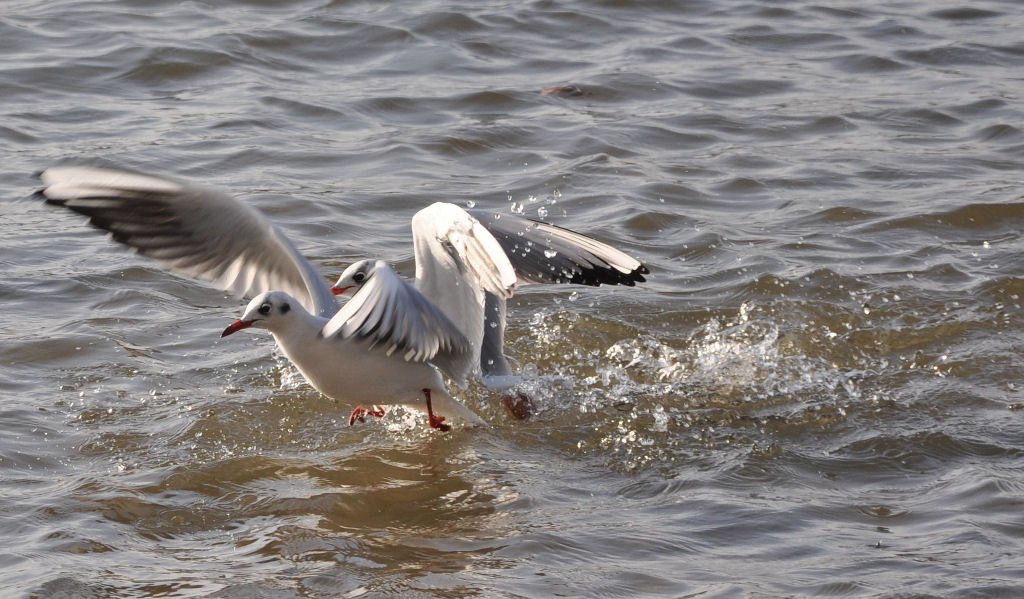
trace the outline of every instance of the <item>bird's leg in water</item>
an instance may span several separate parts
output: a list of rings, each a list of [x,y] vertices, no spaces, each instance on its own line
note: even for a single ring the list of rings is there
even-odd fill
[[[446,418],[442,416],[435,416],[432,409],[430,389],[424,387],[423,392],[425,397],[428,416],[428,420],[430,427],[446,432],[451,429],[450,425],[442,423]]]
[[[365,422],[365,416],[368,415],[380,418],[385,415],[385,411],[383,407],[375,405],[369,409],[359,406],[357,407],[350,413],[349,424],[351,427],[357,420],[361,423]]]

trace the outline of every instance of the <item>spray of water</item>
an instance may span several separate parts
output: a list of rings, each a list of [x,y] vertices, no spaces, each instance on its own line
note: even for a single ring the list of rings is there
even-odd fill
[[[583,454],[600,454],[628,469],[667,464],[690,457],[695,452],[740,446],[745,451],[762,451],[776,443],[776,433],[825,426],[846,416],[846,405],[861,398],[856,373],[804,353],[783,334],[770,313],[744,303],[732,317],[712,317],[686,336],[670,343],[648,335],[626,335],[602,345],[566,344],[567,331],[580,329],[601,330],[600,323],[579,323],[580,315],[557,307],[536,312],[530,324],[530,345],[537,361],[523,365],[524,388],[535,397],[537,417],[558,425],[556,429],[573,440],[573,449]]]

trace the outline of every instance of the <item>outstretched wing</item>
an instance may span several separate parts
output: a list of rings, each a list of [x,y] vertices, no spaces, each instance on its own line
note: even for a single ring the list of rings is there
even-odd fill
[[[294,296],[312,313],[330,318],[338,309],[329,287],[310,262],[301,255],[283,233],[259,212],[218,191],[164,178],[108,168],[69,166],[50,168],[39,174],[45,187],[39,192],[49,204],[61,206],[88,217],[90,224],[109,233],[113,240],[155,260],[172,271],[207,282],[239,296],[253,296],[268,290],[283,290]]]
[[[412,225],[416,263],[416,284],[418,289],[454,323],[470,343],[471,351],[465,355],[465,361],[449,374],[458,380],[481,370],[481,350],[486,327],[492,326],[485,319],[485,303],[487,297],[500,298],[501,302],[512,295],[517,282],[517,276],[508,256],[496,239],[478,220],[456,205],[445,203],[436,203],[418,212],[413,218]],[[484,363],[483,371],[486,375],[489,370]],[[504,327],[503,321],[493,325]]]
[[[467,374],[478,371],[489,376],[508,375],[510,370],[502,350],[505,322],[505,304],[518,284],[539,283],[562,283],[632,285],[643,281],[648,269],[637,260],[606,244],[567,229],[510,215],[503,215],[481,210],[465,210],[453,204],[435,203],[414,215],[412,226],[415,247],[417,288],[452,320],[469,341],[472,351],[462,369]]]
[[[638,282],[645,282],[644,274],[649,274],[649,269],[632,257],[606,244],[576,232],[553,225],[516,216],[471,209],[470,214],[486,227],[503,249],[514,268],[520,283],[570,283],[597,286],[602,284],[634,286]]]
[[[415,288],[404,281],[383,261],[377,261],[367,277],[353,296],[325,326],[321,333],[327,338],[364,340],[372,347],[383,347],[388,355],[398,352],[408,361],[432,363],[448,373],[458,373],[458,368],[453,365],[462,363],[471,348],[464,335],[440,309],[436,307]]]

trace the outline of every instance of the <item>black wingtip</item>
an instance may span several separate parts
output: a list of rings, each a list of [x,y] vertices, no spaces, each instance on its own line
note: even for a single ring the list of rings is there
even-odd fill
[[[46,195],[47,188],[43,188],[34,192],[31,197],[34,199],[41,199],[46,205],[61,206],[65,206],[67,201],[63,199],[52,198]]]
[[[592,264],[587,267],[564,271],[562,276],[556,278],[553,282],[577,284],[589,286],[613,285],[634,286],[638,283],[646,282],[645,274],[649,274],[649,270],[643,265],[629,272],[624,272],[608,265],[598,265]]]
[[[630,286],[635,286],[636,283],[643,283],[647,281],[644,275],[650,274],[650,270],[645,265],[641,264],[638,267],[629,273],[624,275],[627,281],[623,284]]]
[[[33,193],[31,197],[41,199],[48,203],[52,203],[52,200],[45,195],[48,185],[38,189]],[[33,171],[32,176],[36,179],[41,179],[43,175],[47,169]]]
[[[59,205],[63,203],[62,201],[52,199],[46,195],[46,188],[41,188],[32,193],[31,197],[34,199],[40,199],[49,204]]]

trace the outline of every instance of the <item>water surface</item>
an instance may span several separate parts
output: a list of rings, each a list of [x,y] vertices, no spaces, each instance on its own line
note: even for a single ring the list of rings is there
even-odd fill
[[[1022,357],[1024,110],[1024,10],[1015,2],[581,2],[138,1],[14,0],[0,7],[0,184],[4,234],[0,239],[0,590],[9,597],[879,597],[1013,597],[1024,592]],[[350,429],[349,409],[315,393],[260,334],[217,337],[244,302],[166,272],[31,197],[37,170],[71,158],[99,159],[220,187],[267,212],[329,278],[363,256],[381,257],[412,274],[409,218],[437,199],[542,219],[596,236],[638,257],[652,269],[648,284],[635,288],[527,288],[512,301],[507,345],[539,410],[518,423],[481,387],[459,392],[490,427],[438,435],[403,413]],[[582,93],[541,94],[561,84]]]

